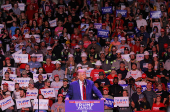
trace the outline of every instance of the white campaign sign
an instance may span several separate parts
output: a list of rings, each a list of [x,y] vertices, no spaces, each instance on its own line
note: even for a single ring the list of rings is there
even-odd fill
[[[34,37],[36,42],[39,43],[40,43],[40,35],[36,34],[34,35],[30,35],[30,37],[33,36]]]
[[[46,89],[39,89],[41,90],[41,94],[45,97],[43,98],[54,97],[55,97],[55,93],[54,88],[50,88]]]
[[[48,106],[49,100],[47,99],[39,99],[39,109],[44,110],[48,110]],[[38,109],[38,99],[34,99],[34,104],[33,102],[34,106],[34,109]]]
[[[30,99],[28,98],[22,98],[20,99],[16,99],[16,103],[17,109],[21,109],[22,107],[26,108],[27,107],[31,107]]]
[[[18,7],[21,11],[25,11],[25,6],[27,6],[23,3],[18,3]]]
[[[14,57],[13,57],[15,61],[15,63],[20,63],[18,62],[24,63],[28,63],[28,54],[14,54]]]
[[[15,82],[11,81],[8,81],[2,80],[2,83],[0,84],[8,83],[8,90],[10,91],[14,91],[15,89]],[[2,90],[3,90],[3,86],[1,85]]]
[[[32,99],[36,99],[38,95],[38,90],[27,90],[26,94],[26,98]]]
[[[8,97],[2,100],[0,100],[0,103],[2,111],[3,111],[8,108],[14,105],[14,103],[11,97],[11,96]]]
[[[11,74],[10,73],[9,78],[15,82],[15,80],[17,77],[17,75],[15,74]]]
[[[41,54],[34,54],[37,56],[37,60],[38,62],[42,62],[43,60],[43,55]]]
[[[38,81],[38,75],[40,74],[33,74],[33,79],[35,83]],[[47,74],[42,74],[43,78],[43,80],[44,82],[47,78]]]
[[[52,74],[53,73],[47,73],[48,77],[50,81],[53,81]]]
[[[54,27],[58,25],[57,24],[56,19],[55,20],[49,21],[50,27]]]
[[[5,10],[9,10],[12,9],[12,5],[10,4],[6,4],[8,5],[1,5],[1,8]]]
[[[122,59],[126,60],[128,63],[130,60],[129,54],[123,54],[121,55]]]
[[[0,24],[0,31],[1,33],[1,29],[5,27],[4,26],[3,24]]]
[[[144,54],[136,54],[136,60],[139,61],[143,60],[144,58]]]
[[[118,107],[129,107],[129,97],[114,97],[114,104],[115,102],[114,107],[120,106]]]
[[[6,71],[7,73],[7,69],[10,68],[11,68],[11,71],[14,75],[16,72],[16,68],[12,67],[3,67],[3,78]]]
[[[16,78],[16,83],[19,83],[19,86],[22,87],[28,87],[29,82],[30,78]]]

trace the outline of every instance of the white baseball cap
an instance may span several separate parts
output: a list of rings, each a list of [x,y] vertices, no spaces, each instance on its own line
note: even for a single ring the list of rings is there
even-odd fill
[[[117,53],[122,53],[121,50],[118,49],[116,52]]]
[[[69,53],[68,58],[73,57],[73,56],[74,55],[70,54]]]
[[[20,44],[19,42],[19,45],[23,45],[25,44],[21,42]]]
[[[49,46],[48,45],[47,50],[52,50],[52,48],[53,47]]]
[[[146,51],[145,50],[144,55],[149,55],[149,53],[150,52]]]
[[[25,34],[25,38],[30,38],[30,35],[29,34]]]
[[[153,54],[153,57],[157,57],[158,55],[157,54]]]
[[[11,39],[16,39],[14,40],[18,39],[14,36],[13,35]]]
[[[121,40],[126,40],[126,38],[125,37],[121,37]]]
[[[136,54],[132,51],[131,50],[130,55],[134,55]]]
[[[87,55],[84,51],[82,54],[81,52],[81,57],[87,57]]]
[[[61,62],[57,61],[56,60],[56,64],[61,64]]]
[[[77,46],[76,44],[75,49],[80,48],[78,44]]]
[[[97,60],[95,64],[95,65],[100,66],[102,65],[101,61],[99,60]]]
[[[78,69],[78,67],[82,67],[81,63],[80,65],[79,63],[77,66]]]
[[[100,54],[104,54],[104,51],[100,51]]]

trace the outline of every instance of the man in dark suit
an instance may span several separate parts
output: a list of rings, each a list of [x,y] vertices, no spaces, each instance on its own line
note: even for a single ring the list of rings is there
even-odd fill
[[[86,79],[86,71],[83,69],[79,69],[78,72],[78,79],[80,80],[76,81],[75,81],[71,83],[65,99],[66,100],[93,100],[93,91],[101,100],[105,100],[105,97],[104,99],[100,91],[97,89],[92,81]]]

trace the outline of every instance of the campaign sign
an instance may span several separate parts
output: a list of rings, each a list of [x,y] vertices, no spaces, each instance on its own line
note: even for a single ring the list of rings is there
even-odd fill
[[[19,83],[19,86],[22,87],[28,87],[29,82],[30,78],[16,78],[16,83]]]
[[[66,100],[65,103],[65,111],[68,112],[104,112],[104,100]]]
[[[8,5],[1,5],[1,8],[5,10],[9,10],[12,9],[12,5],[10,4],[6,4]]]
[[[24,63],[28,63],[28,54],[15,54],[14,59],[16,64],[17,63],[21,63],[19,62]]]
[[[129,84],[127,84],[118,84],[123,87],[124,90],[128,85]]]
[[[87,68],[85,68],[86,72],[86,77],[90,77],[91,71],[95,68],[89,68],[87,71]]]
[[[25,6],[27,6],[23,3],[18,3],[18,7],[21,11],[25,11]]]
[[[3,24],[0,24],[0,31],[1,33],[1,29],[5,27],[4,26]]]
[[[49,100],[47,99],[39,99],[39,109],[44,110],[48,110],[48,106]],[[33,108],[36,109],[38,109],[38,99],[34,99],[34,104]]]
[[[102,23],[94,23],[94,28],[98,29],[98,30],[102,29]]]
[[[136,60],[139,61],[143,60],[144,58],[144,54],[136,54]]]
[[[109,30],[99,29],[97,35],[99,37],[101,37],[106,38],[110,36],[108,36],[109,34]]]
[[[123,107],[129,107],[129,97],[114,97],[114,103],[115,103],[114,107],[118,107],[116,106]]]
[[[0,103],[2,111],[3,111],[8,108],[14,105],[14,103],[11,97],[11,96],[8,97],[2,100],[0,100]]]
[[[16,81],[14,80],[18,77],[17,76],[16,74],[10,74],[9,77],[11,80]]]
[[[102,14],[106,14],[107,13],[112,14],[113,12],[112,7],[102,7]]]
[[[8,81],[2,80],[2,83],[0,84],[8,83],[8,90],[10,91],[14,91],[15,89],[15,82],[11,81]],[[3,90],[3,86],[1,85],[2,90]]]
[[[12,67],[3,67],[3,77],[6,71],[7,73],[7,69],[10,68],[11,68],[11,72],[15,74],[16,72],[16,68]]]
[[[116,16],[117,18],[117,14],[119,13],[123,16],[121,17],[127,17],[127,10],[116,10]]]
[[[34,54],[37,56],[37,60],[38,62],[42,62],[43,60],[43,55],[41,54]]]
[[[121,55],[122,59],[126,60],[128,63],[130,60],[129,54],[123,54]]]
[[[147,89],[146,85],[141,85],[142,89],[141,91],[143,92]]]
[[[52,74],[53,73],[47,73],[47,75],[50,81],[53,81]]]
[[[105,100],[104,105],[108,106],[106,107],[114,108],[113,104],[114,106],[114,101],[115,100],[106,98],[106,102]]]
[[[20,50],[12,54],[13,58],[15,58],[15,55],[18,54],[22,54],[22,50]]]
[[[56,27],[57,25],[57,23],[56,18],[55,20],[49,21],[50,27]]]
[[[86,31],[87,28],[89,28],[89,24],[87,24],[81,23],[81,27],[79,28],[82,28],[85,26],[84,30],[83,28],[82,30],[82,31]]]
[[[36,34],[34,35],[30,35],[30,37],[33,36],[34,37],[36,42],[39,43],[40,43],[40,35]]]
[[[170,83],[167,83],[168,91],[169,93],[170,91]]]
[[[19,99],[16,99],[16,103],[17,109],[20,109],[24,107],[24,108],[31,107],[30,99],[28,98],[23,98]]]
[[[32,99],[36,99],[38,95],[38,90],[27,90],[26,94],[26,98]]]
[[[155,18],[153,19],[160,18],[161,18],[161,11],[150,11],[150,18]]]
[[[41,90],[41,94],[45,97],[43,98],[54,97],[55,97],[55,93],[54,88],[50,88],[46,89],[39,89]]]
[[[39,74],[33,74],[33,79],[35,83],[39,80],[38,79]],[[42,74],[43,78],[43,80],[44,82],[47,78],[47,74]]]

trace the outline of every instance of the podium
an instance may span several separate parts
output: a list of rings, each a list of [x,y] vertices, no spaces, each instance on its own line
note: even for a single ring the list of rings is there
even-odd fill
[[[104,100],[66,100],[65,103],[65,112],[104,112]]]

